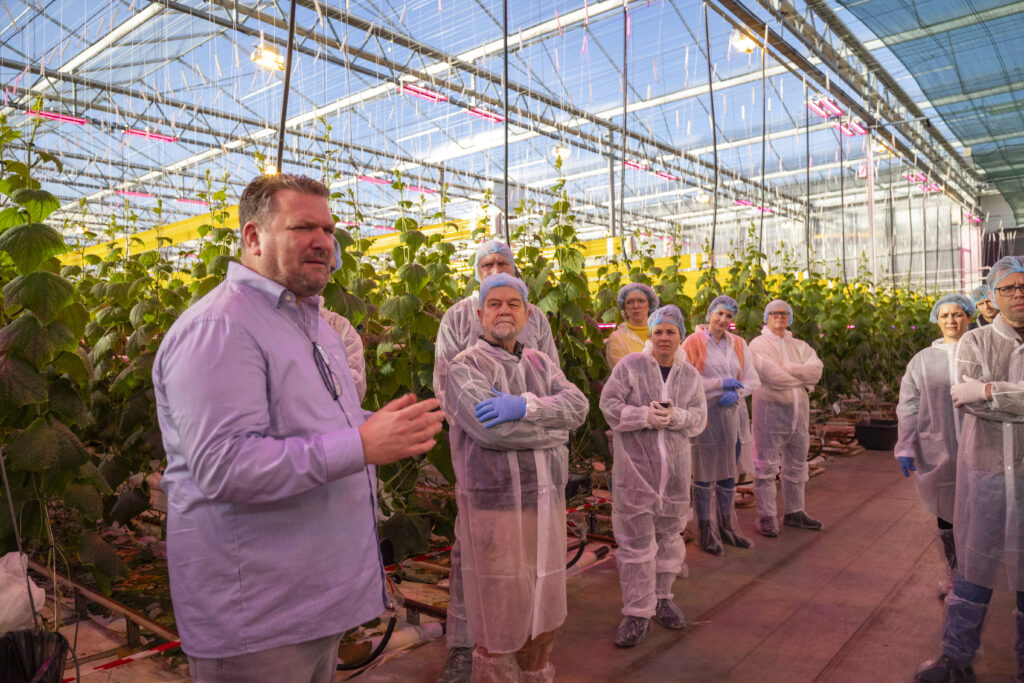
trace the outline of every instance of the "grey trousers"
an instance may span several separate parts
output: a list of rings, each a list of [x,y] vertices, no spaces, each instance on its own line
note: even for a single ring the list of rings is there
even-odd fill
[[[204,659],[187,656],[193,683],[333,683],[335,676],[338,644],[341,638],[339,634],[314,640],[231,657],[216,659]]]

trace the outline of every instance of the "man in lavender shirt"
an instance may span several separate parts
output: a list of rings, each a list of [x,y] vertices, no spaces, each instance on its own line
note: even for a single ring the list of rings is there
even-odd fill
[[[226,280],[181,315],[162,341],[153,370],[158,416],[168,458],[163,485],[168,494],[167,546],[172,598],[176,620],[193,680],[200,683],[306,681],[333,682],[339,634],[390,609],[376,537],[375,467],[429,451],[442,424],[436,399],[418,402],[410,395],[391,402],[376,413],[362,411],[341,340],[318,315],[320,293],[331,273],[334,223],[327,203],[328,191],[321,183],[296,175],[257,177],[244,191],[239,206],[242,243],[241,263],[230,263]]]

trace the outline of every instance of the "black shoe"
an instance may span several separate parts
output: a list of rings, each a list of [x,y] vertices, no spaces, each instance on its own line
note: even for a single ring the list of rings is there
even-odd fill
[[[944,654],[937,659],[924,663],[913,679],[915,683],[976,683],[977,679],[971,666],[961,666]]]
[[[620,624],[617,630],[614,641],[615,646],[624,648],[627,647],[633,647],[639,643],[648,635],[651,621],[649,618],[633,616],[626,616]]]
[[[437,683],[469,683],[472,675],[473,653],[474,647],[453,647],[448,650],[445,665],[438,677]]]
[[[759,534],[766,537],[777,537],[779,532],[776,526],[775,518],[768,516],[763,516],[758,518],[756,529]]]
[[[721,555],[723,551],[723,547],[720,539],[717,533],[718,528],[710,522],[699,522],[698,526],[699,530],[699,547],[704,551],[713,555]]]
[[[749,548],[753,545],[751,540],[740,535],[732,529],[721,528],[720,531],[722,542],[739,548]]]
[[[785,525],[808,530],[821,530],[823,527],[823,523],[808,516],[803,510],[785,514],[783,521]]]
[[[658,599],[654,620],[663,627],[675,630],[682,629],[687,625],[683,614],[681,610],[675,603],[668,599]]]

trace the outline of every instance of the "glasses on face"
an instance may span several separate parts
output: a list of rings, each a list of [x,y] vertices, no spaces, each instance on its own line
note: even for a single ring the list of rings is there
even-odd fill
[[[788,321],[788,313],[784,311],[774,311],[768,313],[769,317],[782,318],[786,318]]]
[[[1001,287],[997,287],[994,291],[1005,297],[1010,297],[1017,293],[1024,294],[1024,283],[1020,284]]]
[[[314,358],[318,371],[325,386],[331,395],[333,400],[338,400],[341,394],[341,389],[340,384],[334,375],[330,368],[330,359],[323,347],[313,341],[313,352]]]

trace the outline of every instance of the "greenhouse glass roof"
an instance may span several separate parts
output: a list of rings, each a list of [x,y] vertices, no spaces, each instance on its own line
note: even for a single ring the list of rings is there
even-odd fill
[[[585,0],[508,2],[508,99],[504,89],[503,3],[487,0],[337,1],[298,0],[282,169],[325,176],[361,210],[367,230],[393,219],[397,195],[388,183],[396,170],[427,208],[441,204],[438,192],[446,184],[449,216],[476,216],[485,200],[502,207],[506,175],[508,202],[551,200],[544,192],[562,176],[585,229],[598,236],[611,229],[610,205],[621,211],[626,233],[697,229],[715,220],[739,224],[768,219],[780,230],[865,200],[867,176],[892,195],[928,192],[931,183],[967,211],[975,211],[987,177],[1024,216],[1020,158],[1024,151],[1024,119],[1015,97],[1024,73],[1022,3],[971,2],[732,2]],[[286,53],[290,3],[221,0],[99,1],[4,0],[0,24],[0,81],[4,86],[4,113],[35,145],[64,164],[44,178],[64,205],[63,217],[100,226],[129,209],[145,216],[159,204],[163,223],[204,212],[199,195],[223,184],[234,197],[251,177],[275,164],[285,76],[277,66]],[[853,40],[881,73],[904,68],[911,76],[897,97],[889,81],[871,75],[856,83],[834,55],[849,56]],[[882,103],[919,97],[936,122],[925,129],[889,118],[904,110]],[[821,16],[857,21],[855,29],[839,30]],[[811,27],[799,38],[786,23],[799,20]],[[826,97],[836,111],[820,109]]]

